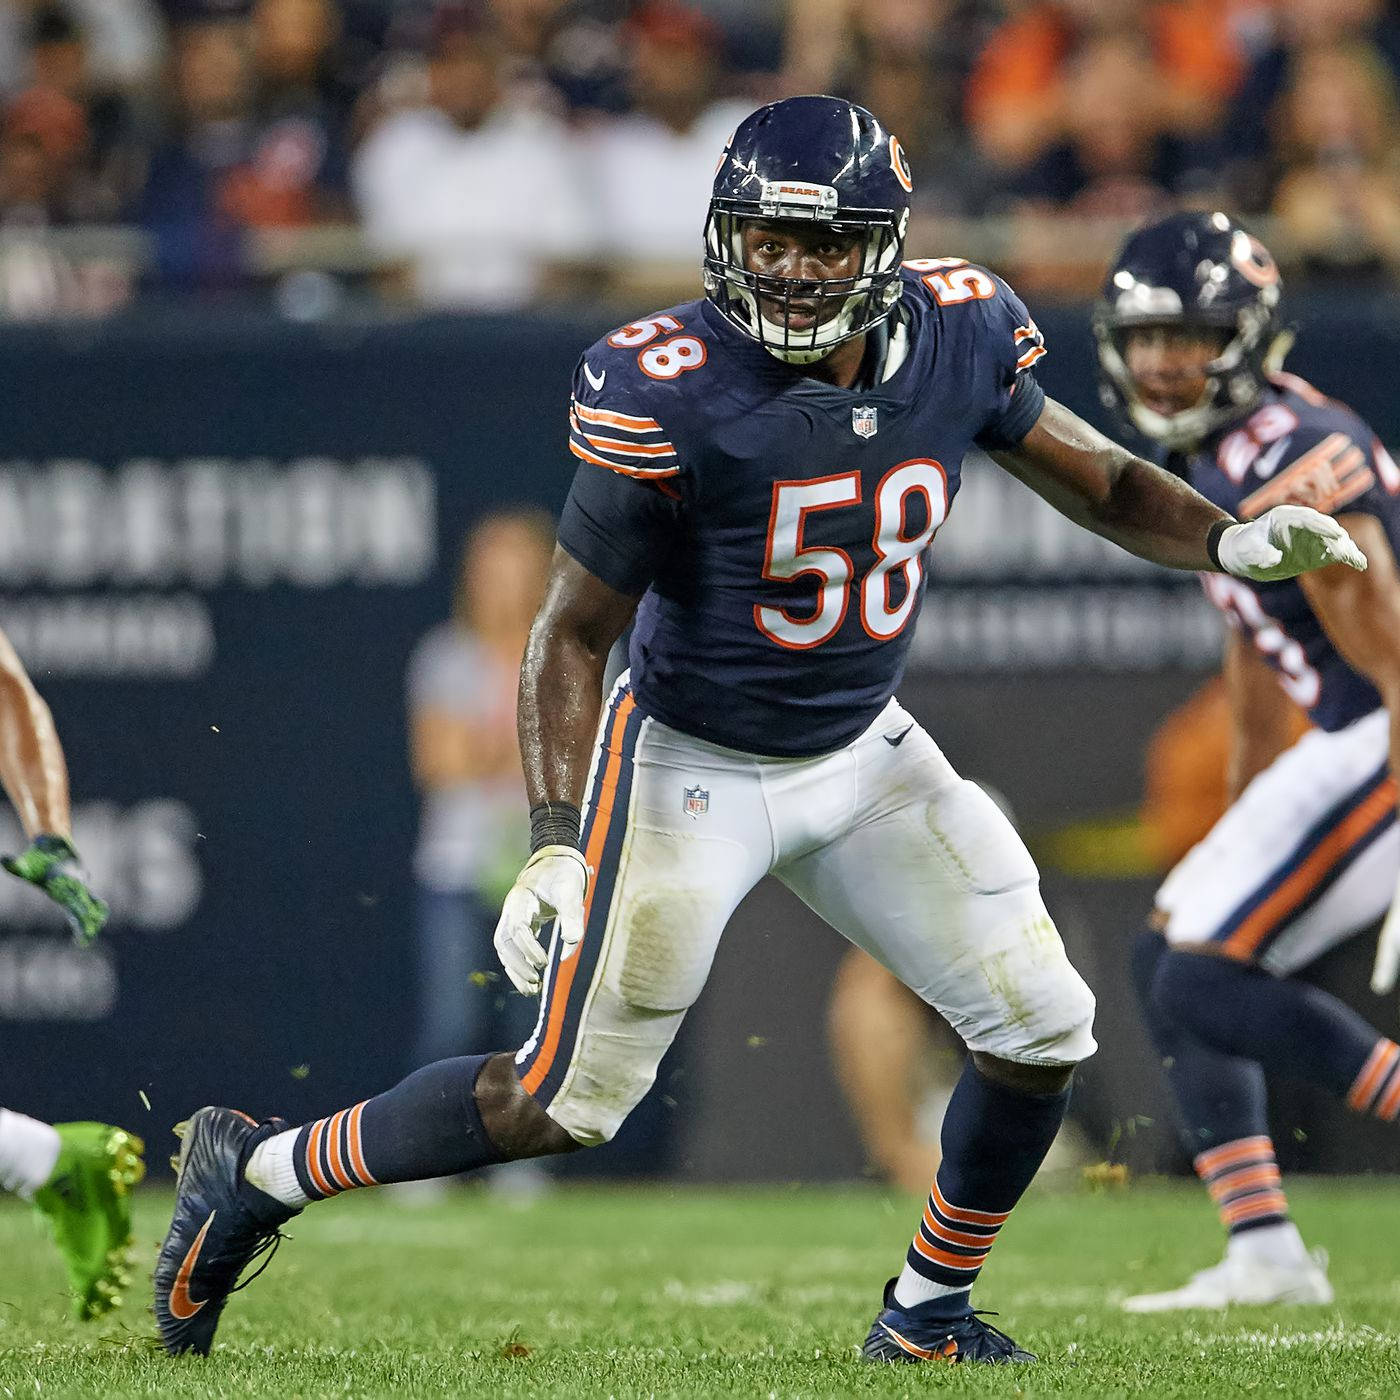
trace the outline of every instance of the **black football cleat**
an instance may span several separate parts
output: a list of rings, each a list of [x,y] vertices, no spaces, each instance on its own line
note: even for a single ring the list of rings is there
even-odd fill
[[[297,1213],[243,1180],[243,1167],[255,1144],[291,1126],[279,1118],[258,1122],[237,1110],[205,1106],[175,1130],[183,1139],[178,1159],[175,1209],[170,1228],[161,1247],[154,1274],[155,1318],[162,1345],[170,1354],[209,1354],[223,1308],[249,1262],[273,1249],[282,1237],[280,1226]]]
[[[912,1363],[932,1361],[951,1363],[971,1362],[987,1364],[1029,1363],[1038,1360],[1035,1355],[1017,1346],[1012,1339],[984,1319],[987,1315],[970,1311],[955,1319],[920,1317],[922,1309],[902,1310],[895,1304],[893,1296],[894,1279],[886,1285],[883,1308],[872,1325],[861,1352],[863,1359],[885,1363]]]

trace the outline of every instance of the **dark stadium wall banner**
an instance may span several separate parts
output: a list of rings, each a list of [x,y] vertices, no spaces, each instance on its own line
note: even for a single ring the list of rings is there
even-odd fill
[[[72,767],[78,841],[114,911],[111,932],[91,954],[72,949],[45,901],[0,878],[0,1103],[50,1118],[108,1117],[161,1143],[167,1126],[204,1101],[306,1118],[396,1079],[409,1067],[411,859],[416,811],[406,760],[403,669],[415,641],[449,611],[456,549],[467,524],[489,508],[525,502],[558,509],[572,475],[564,415],[577,352],[606,328],[598,317],[373,319],[302,326],[259,315],[160,312],[84,326],[7,327],[0,334],[0,617],[53,707]],[[1064,524],[987,463],[975,464],[938,542],[910,680],[937,726],[953,729],[936,697],[956,693],[961,712],[1003,714],[1013,691],[1028,745],[1050,706],[1069,724],[1094,706],[1091,676],[1068,707],[1058,686],[1074,670],[1117,676],[1119,700],[1149,723],[1215,658],[1219,635],[1192,581],[1150,570]],[[782,1101],[758,1094],[751,1038],[783,1046],[789,1065],[826,1059],[819,1013],[800,1021],[715,997],[704,1004],[703,1033],[743,1052],[668,1060],[649,1124],[633,1131],[653,1147],[684,1119],[681,1168],[718,1176],[771,1175],[793,1156],[719,1129],[733,1094],[781,1116]],[[1400,426],[1378,349],[1400,339],[1374,306],[1304,324],[1296,367],[1329,387],[1323,345],[1348,366],[1347,392],[1393,444]],[[848,1172],[856,1154],[832,1085],[818,1076],[776,1134],[821,1176]],[[1038,367],[1048,391],[1096,418],[1088,321],[1081,311],[1036,311],[1052,352]],[[1066,769],[1028,759],[989,775],[1018,809],[1062,802]],[[1103,758],[1114,791],[1134,791],[1141,751],[1127,730]],[[741,916],[721,954],[738,978],[765,947]],[[1083,937],[1117,941],[1125,930],[1094,926]],[[597,1160],[629,1164],[625,1141]],[[0,848],[19,840],[11,818]]]

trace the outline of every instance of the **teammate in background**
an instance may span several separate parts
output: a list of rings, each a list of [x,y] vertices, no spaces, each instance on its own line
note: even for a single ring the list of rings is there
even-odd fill
[[[130,1190],[144,1175],[141,1140],[119,1128],[97,1123],[48,1124],[0,1107],[0,1187],[31,1201],[46,1219],[67,1268],[76,1318],[97,1318],[120,1303],[122,1290],[129,1282]],[[61,907],[78,943],[88,945],[107,921],[107,906],[90,892],[72,842],[66,763],[49,709],[37,693],[8,639],[0,632],[0,780],[31,843],[20,855],[0,858],[4,870],[36,886]]]
[[[1095,324],[1106,396],[1166,452],[1167,466],[1228,512],[1248,521],[1296,504],[1334,515],[1366,552],[1367,571],[1328,567],[1291,581],[1205,576],[1205,588],[1229,621],[1225,670],[1233,718],[1230,808],[1169,875],[1134,949],[1134,974],[1146,1019],[1178,1105],[1188,1149],[1229,1233],[1225,1259],[1174,1291],[1129,1298],[1124,1306],[1138,1312],[1263,1302],[1328,1303],[1333,1297],[1321,1256],[1310,1256],[1289,1216],[1266,1119],[1266,1072],[1302,1077],[1329,1089],[1357,1111],[1394,1121],[1400,1113],[1400,1048],[1335,998],[1293,975],[1394,906],[1400,857],[1395,777],[1400,760],[1400,472],[1367,426],[1352,411],[1277,368],[1288,343],[1279,324],[1280,275],[1268,251],[1225,214],[1180,214],[1133,236],[1110,271]],[[1294,741],[1289,700],[1303,706],[1315,727]]]
[[[705,233],[705,297],[624,326],[589,349],[576,372],[569,444],[580,464],[563,515],[551,581],[522,665],[519,718],[534,851],[503,906],[495,947],[519,991],[543,996],[536,1030],[519,1051],[436,1062],[386,1092],[300,1128],[204,1107],[185,1126],[174,1216],[155,1271],[156,1319],[167,1350],[207,1352],[237,1275],[301,1207],[353,1187],[446,1174],[606,1142],[642,1097],[705,980],[724,925],[743,896],[769,871],[947,1016],[972,1051],[944,1118],[941,1166],[901,1275],[890,1282],[863,1351],[871,1360],[1033,1360],[970,1308],[972,1282],[1063,1120],[1074,1065],[1092,1052],[1092,996],[1069,962],[1040,896],[1035,866],[1007,819],[893,699],[924,590],[924,557],[957,491],[962,457],[975,442],[1085,525],[1164,565],[1269,577],[1361,556],[1335,521],[1292,507],[1241,525],[1176,479],[1114,445],[1044,395],[1030,371],[1045,349],[1024,304],[993,274],[954,258],[900,265],[912,180],[900,144],[867,112],[835,98],[803,96],[761,108],[741,124],[720,158]],[[602,707],[607,652],[635,614],[629,668]]]

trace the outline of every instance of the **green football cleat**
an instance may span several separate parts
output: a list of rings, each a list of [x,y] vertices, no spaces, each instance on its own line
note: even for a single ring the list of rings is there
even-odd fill
[[[62,1143],[52,1175],[33,1198],[36,1210],[47,1219],[55,1242],[66,1263],[73,1299],[73,1314],[78,1320],[93,1320],[121,1304],[123,1290],[131,1283],[131,1190],[145,1175],[142,1140],[122,1129],[101,1123],[80,1122],[55,1125]]]

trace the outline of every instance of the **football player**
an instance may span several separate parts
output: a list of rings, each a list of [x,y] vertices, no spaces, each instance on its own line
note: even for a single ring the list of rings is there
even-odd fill
[[[206,1351],[237,1274],[297,1209],[345,1190],[605,1143],[643,1096],[705,979],[727,919],[748,890],[770,871],[947,1017],[972,1051],[945,1116],[942,1163],[901,1275],[890,1283],[864,1348],[871,1360],[1031,1360],[969,1307],[970,1286],[1063,1119],[1074,1065],[1092,1052],[1092,995],[1068,962],[1025,848],[991,798],[963,779],[894,696],[925,587],[925,556],[954,499],[965,454],[978,443],[1076,519],[1149,558],[1182,568],[1280,577],[1336,559],[1365,564],[1341,526],[1294,506],[1242,525],[1165,471],[1133,457],[1044,396],[1031,370],[1046,350],[1025,305],[994,274],[956,258],[901,264],[912,179],[901,146],[867,111],[830,97],[800,97],[765,106],[742,123],[721,155],[704,235],[705,297],[624,325],[591,347],[578,364],[568,422],[577,471],[562,517],[553,574],[522,665],[519,722],[534,849],[502,909],[495,945],[515,987],[542,1000],[536,1029],[519,1051],[430,1064],[386,1092],[299,1128],[205,1107],[185,1127],[174,1219],[156,1267],[156,1320],[169,1351]],[[629,669],[605,700],[601,682],[610,645],[634,618]]]
[[[1131,237],[1107,278],[1095,325],[1106,397],[1165,452],[1167,466],[1230,514],[1256,522],[1277,509],[1303,504],[1339,520],[1366,553],[1368,571],[1327,567],[1297,579],[1206,574],[1205,590],[1228,620],[1225,670],[1233,718],[1230,809],[1167,877],[1134,951],[1134,972],[1146,1021],[1166,1069],[1193,1161],[1228,1233],[1225,1259],[1173,1291],[1129,1298],[1124,1306],[1139,1311],[1275,1302],[1328,1303],[1333,1298],[1322,1257],[1308,1254],[1289,1215],[1266,1119],[1265,1074],[1286,1073],[1325,1086],[1357,1111],[1394,1121],[1400,1113],[1400,1048],[1334,997],[1295,978],[1318,957],[1394,908],[1400,857],[1395,778],[1400,762],[1400,472],[1367,425],[1346,407],[1278,368],[1290,340],[1279,324],[1280,278],[1269,251],[1223,213],[1178,214]],[[1289,700],[1306,709],[1314,728],[1292,742]]]
[[[68,1273],[75,1317],[93,1319],[121,1303],[122,1289],[130,1282],[128,1250],[131,1244],[130,1191],[144,1173],[141,1140],[117,1127],[87,1122],[51,1125],[0,1107],[0,1187],[32,1201],[49,1226]],[[8,639],[0,632],[0,780],[31,842],[21,854],[0,858],[2,868],[42,890],[60,906],[77,941],[85,946],[95,938],[107,919],[107,906],[92,894],[72,841],[66,764],[49,708],[38,694]]]

